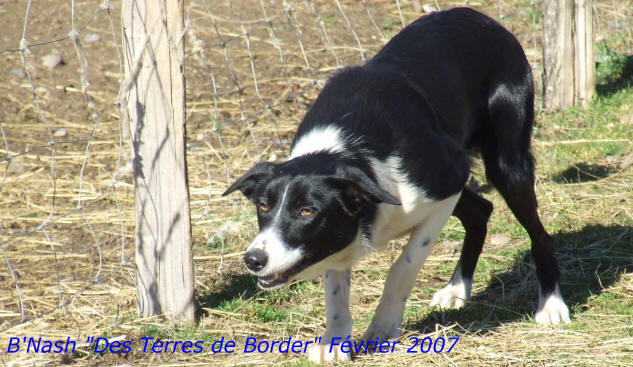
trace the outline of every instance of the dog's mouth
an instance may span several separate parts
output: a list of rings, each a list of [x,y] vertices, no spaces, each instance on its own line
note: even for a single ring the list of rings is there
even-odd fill
[[[258,285],[263,289],[270,290],[278,288],[286,284],[293,279],[293,277],[303,270],[309,265],[305,258],[283,271],[274,273],[266,276],[258,276]]]

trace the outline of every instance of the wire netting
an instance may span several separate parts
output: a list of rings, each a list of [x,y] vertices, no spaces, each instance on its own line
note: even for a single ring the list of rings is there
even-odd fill
[[[121,91],[124,87],[120,16],[121,2],[105,0],[102,4],[64,0],[44,1],[6,2],[0,6],[3,28],[0,49],[3,76],[0,85],[0,250],[0,332],[65,335],[103,327],[122,309],[136,308],[134,284],[134,202],[129,127],[120,124]],[[281,160],[287,155],[295,127],[334,70],[367,60],[399,30],[425,12],[457,6],[474,6],[499,20],[519,38],[535,71],[537,91],[541,82],[541,1],[495,2],[392,0],[335,1],[315,0],[277,1],[263,0],[193,0],[186,3],[185,66],[187,105],[187,153],[196,269],[198,276],[210,271],[208,264],[221,273],[240,267],[239,254],[255,230],[251,208],[238,196],[220,197],[230,182],[257,162]],[[633,5],[610,0],[593,2],[597,42],[609,37],[611,49],[633,50]],[[202,290],[211,287],[199,278],[197,287]],[[215,251],[201,251],[202,246]]]

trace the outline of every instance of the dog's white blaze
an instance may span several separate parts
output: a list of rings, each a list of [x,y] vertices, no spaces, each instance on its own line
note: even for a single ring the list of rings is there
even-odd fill
[[[266,266],[256,274],[260,276],[266,276],[285,271],[303,258],[303,254],[301,250],[291,248],[285,243],[280,235],[278,228],[278,222],[283,210],[288,195],[289,185],[286,185],[283,191],[281,201],[277,207],[277,211],[271,225],[256,237],[247,250],[248,251],[259,249],[267,253],[268,261]]]
[[[539,291],[539,305],[536,313],[535,314],[535,322],[543,324],[550,324],[555,325],[561,323],[570,323],[569,311],[560,293],[558,286],[557,286],[554,292],[546,298]]]
[[[306,154],[324,151],[333,153],[342,152],[345,148],[345,139],[343,131],[339,128],[334,126],[327,126],[323,127],[317,127],[301,137],[294,146],[291,152],[289,159],[292,159]]]
[[[272,223],[271,228],[276,228],[280,217],[287,197],[289,186],[290,185],[286,185],[284,189],[282,194],[282,198],[280,203],[278,206],[277,213],[276,213]]]
[[[265,230],[258,235],[248,247],[247,252],[255,249],[259,249],[265,252],[268,256],[268,261],[265,267],[258,272],[254,273],[259,276],[267,276],[282,272],[294,265],[303,258],[302,250],[290,248],[283,240],[275,228],[272,227]]]

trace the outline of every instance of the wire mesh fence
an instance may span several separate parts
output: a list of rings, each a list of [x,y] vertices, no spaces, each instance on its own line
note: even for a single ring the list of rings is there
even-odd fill
[[[4,28],[0,40],[2,82],[0,86],[0,266],[0,336],[22,333],[65,335],[79,335],[115,322],[121,310],[135,310],[134,270],[134,205],[129,127],[120,123],[121,92],[124,88],[120,17],[121,3],[107,0],[100,4],[70,0],[29,2],[5,2],[0,7]],[[239,254],[255,230],[251,209],[237,195],[227,198],[220,196],[232,178],[246,171],[254,162],[282,160],[288,153],[294,129],[330,74],[336,69],[368,59],[404,26],[426,12],[458,6],[473,6],[496,18],[519,38],[535,71],[538,91],[542,66],[540,1],[459,1],[377,0],[347,1],[193,0],[186,3],[185,64],[187,103],[187,154],[198,291],[211,288],[208,278],[240,268]],[[633,50],[633,7],[630,1],[593,1],[597,41],[608,40],[612,49]]]

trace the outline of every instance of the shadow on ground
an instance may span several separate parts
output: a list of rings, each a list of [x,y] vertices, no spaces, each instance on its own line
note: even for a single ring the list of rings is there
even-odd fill
[[[203,309],[208,309],[217,308],[227,302],[235,300],[246,300],[251,298],[261,291],[258,287],[256,277],[249,274],[241,274],[237,275],[230,275],[225,278],[222,283],[212,287],[219,290],[214,292],[205,292],[196,298],[196,318],[207,316],[209,314]]]
[[[618,64],[617,69],[619,69],[618,78],[609,78],[611,77],[600,78],[600,71],[603,69],[601,63],[597,63],[597,73],[598,71],[597,79],[603,79],[601,83],[599,82],[596,86],[596,92],[598,96],[607,97],[616,93],[621,90],[631,87],[633,84],[633,55],[618,55]],[[610,68],[607,65],[607,70]]]
[[[565,184],[580,183],[600,180],[616,172],[616,168],[606,165],[583,163],[577,163],[556,174],[552,178],[552,180],[557,183]]]
[[[561,283],[561,291],[570,310],[586,310],[588,298],[593,295],[597,295],[617,281],[623,273],[633,272],[633,227],[590,225],[577,232],[559,233],[554,236],[558,260],[560,264],[562,276]],[[405,325],[405,329],[418,331],[425,333],[435,331],[436,324],[449,325],[457,323],[471,331],[481,329],[489,330],[505,323],[532,318],[538,302],[536,274],[529,250],[518,255],[511,269],[504,273],[497,274],[484,291],[474,295],[471,301],[462,310],[434,311],[426,318],[416,323]]]
[[[583,310],[587,308],[588,297],[597,295],[617,281],[623,273],[633,272],[633,227],[590,225],[579,231],[557,234],[553,236],[556,244],[557,257],[561,268],[561,291],[570,310]],[[406,330],[417,330],[422,333],[434,332],[437,324],[448,326],[457,323],[470,331],[483,329],[489,330],[506,323],[533,318],[534,311],[538,303],[537,284],[534,267],[529,250],[518,253],[510,270],[496,275],[484,291],[475,294],[462,310],[434,311],[425,319],[404,325]],[[256,278],[248,274],[241,274],[226,277],[221,284],[214,286],[217,291],[205,293],[197,297],[197,317],[204,317],[207,313],[202,310],[217,308],[228,302],[235,300],[248,300],[262,291],[257,288]]]

